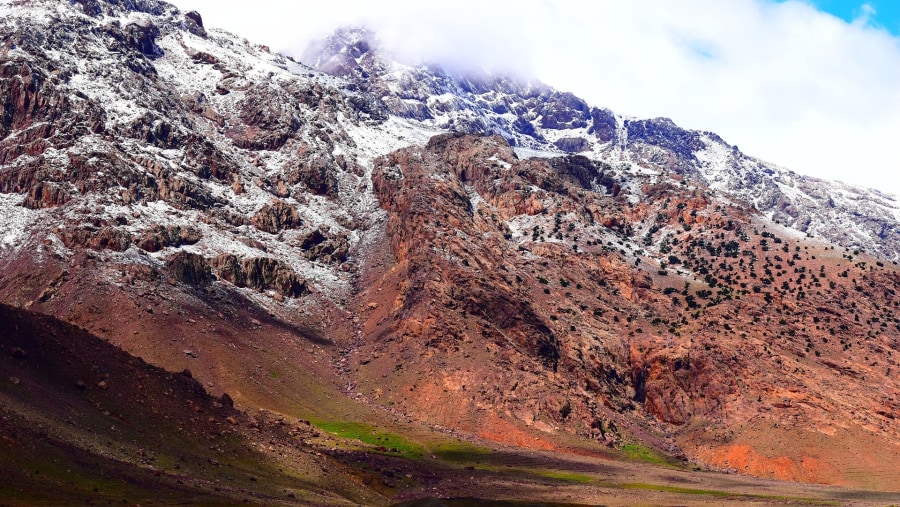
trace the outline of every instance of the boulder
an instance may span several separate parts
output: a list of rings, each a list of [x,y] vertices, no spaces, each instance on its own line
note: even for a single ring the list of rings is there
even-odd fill
[[[208,36],[204,26],[202,18],[199,12],[195,11],[190,11],[184,14],[185,22],[185,27],[190,33],[205,38]]]
[[[179,282],[194,286],[202,286],[209,285],[212,280],[212,272],[209,262],[201,255],[180,251],[175,254],[166,260],[166,267]]]
[[[290,229],[297,228],[303,224],[296,207],[279,200],[269,205],[264,206],[252,219],[253,226],[262,231],[275,234],[284,229]]]
[[[163,50],[155,43],[160,34],[160,30],[152,23],[142,25],[135,23],[129,23],[122,31],[125,44],[134,49],[135,49],[148,58],[155,59],[163,56]]]

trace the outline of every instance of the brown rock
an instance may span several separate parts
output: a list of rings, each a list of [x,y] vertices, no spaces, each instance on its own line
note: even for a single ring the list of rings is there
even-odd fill
[[[201,37],[207,37],[207,33],[205,29],[201,15],[196,11],[190,11],[184,14],[186,28],[192,33]]]
[[[269,290],[274,290],[283,296],[297,298],[309,292],[305,281],[301,278],[286,264],[271,258],[259,258],[239,259],[236,255],[224,254],[211,260],[212,268],[221,279],[228,281],[239,287],[247,287],[262,291]]]
[[[348,258],[350,245],[346,234],[333,234],[328,231],[327,227],[322,227],[312,231],[304,237],[300,245],[303,250],[306,258],[330,264],[339,264],[344,262]]]
[[[301,227],[302,221],[296,207],[279,200],[270,205],[266,205],[253,217],[252,222],[257,229],[274,234],[284,229],[291,229]]]
[[[198,230],[188,227],[183,228],[179,226],[161,226],[157,225],[144,233],[136,243],[138,247],[149,252],[155,252],[168,247],[179,247],[183,245],[191,245],[196,243],[203,237]]]
[[[202,286],[209,285],[212,280],[212,272],[209,262],[201,255],[180,251],[166,259],[166,267],[179,282],[194,286]]]

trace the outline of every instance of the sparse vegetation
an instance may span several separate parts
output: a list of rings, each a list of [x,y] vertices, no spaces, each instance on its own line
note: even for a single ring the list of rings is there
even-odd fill
[[[316,426],[335,435],[345,438],[359,441],[376,447],[376,451],[381,448],[381,452],[397,454],[412,458],[419,458],[423,456],[423,450],[422,446],[398,435],[381,431],[371,425],[363,423],[331,421],[312,421]]]

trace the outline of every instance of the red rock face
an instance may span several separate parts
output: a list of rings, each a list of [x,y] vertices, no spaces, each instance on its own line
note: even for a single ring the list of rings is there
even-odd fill
[[[5,99],[4,116],[2,124],[4,137],[11,130],[25,128],[40,120],[48,119],[59,111],[53,107],[52,90],[45,91],[42,86],[45,77],[35,72],[25,62],[6,62],[0,70],[0,77],[3,81],[2,89]]]
[[[48,147],[65,148],[81,135],[101,132],[103,128],[102,117],[99,111],[82,101],[71,101],[55,89],[55,80],[22,60],[6,60],[0,67],[0,139],[0,166],[7,166],[21,156],[40,157]],[[34,207],[54,206],[64,203],[67,199],[51,186],[43,189],[41,178],[35,178],[35,168],[33,164],[23,172],[9,170],[0,172],[0,192],[31,193],[31,202]]]
[[[618,415],[597,402],[603,396],[610,407],[628,402],[624,358],[618,344],[610,344],[611,358],[592,362],[576,351],[581,345],[568,326],[562,326],[554,310],[547,311],[554,297],[543,294],[541,281],[564,271],[565,254],[549,244],[543,252],[546,265],[526,261],[509,240],[510,231],[504,220],[530,211],[539,214],[551,194],[543,189],[531,196],[534,182],[565,194],[578,191],[565,183],[551,182],[553,169],[547,162],[519,161],[502,139],[447,135],[434,138],[424,150],[403,150],[377,161],[373,181],[382,204],[390,213],[387,233],[397,263],[385,281],[400,277],[400,290],[388,311],[394,324],[373,347],[375,356],[402,357],[409,347],[424,347],[426,359],[403,364],[398,376],[408,380],[436,378],[437,385],[415,386],[414,391],[452,386],[442,398],[460,411],[451,417],[426,415],[432,407],[419,396],[409,397],[397,392],[391,399],[408,405],[412,411],[429,421],[469,428],[479,419],[472,410],[483,410],[548,429],[547,422],[604,438]],[[579,394],[565,385],[589,385],[595,392]],[[469,377],[476,387],[461,388],[459,377]],[[366,365],[373,373],[387,366],[374,361]],[[467,402],[467,389],[475,389],[478,394]],[[434,369],[444,364],[460,373]],[[472,194],[485,201],[473,205]],[[384,314],[376,311],[372,318],[384,319]],[[633,287],[630,275],[623,283]]]
[[[748,210],[723,205],[701,194],[672,187],[653,187],[638,204],[630,204],[626,196],[585,190],[576,171],[554,179],[554,166],[543,160],[517,160],[502,139],[448,135],[434,138],[426,148],[402,150],[377,160],[372,182],[389,216],[387,235],[396,263],[364,297],[382,300],[368,318],[379,339],[360,354],[368,359],[360,367],[360,379],[377,384],[378,372],[396,368],[389,400],[430,423],[470,429],[482,410],[549,431],[565,430],[602,439],[617,438],[608,428],[628,425],[621,416],[633,409],[665,425],[667,433],[691,455],[710,427],[728,428],[753,421],[786,421],[811,430],[834,420],[835,399],[815,387],[826,377],[857,393],[897,393],[898,385],[880,373],[877,381],[836,374],[823,358],[835,355],[868,371],[864,352],[851,352],[859,340],[865,350],[887,350],[894,323],[880,335],[869,327],[838,324],[852,316],[820,318],[818,307],[854,308],[844,301],[846,278],[830,276],[835,257],[799,239],[787,239],[759,230]],[[867,289],[854,285],[874,298],[864,312],[892,315],[891,293],[900,281],[896,270],[866,271]],[[646,244],[662,241],[663,263],[642,259],[628,238],[624,248],[605,239],[635,237],[635,225],[656,222],[642,240]],[[522,205],[528,193],[537,194],[541,211],[531,217],[536,228],[512,233],[508,220],[529,216]],[[871,437],[893,441],[900,436],[889,424],[890,415],[878,416]],[[436,412],[430,396],[452,406],[454,415]],[[413,349],[419,357],[395,364],[389,358],[405,357]],[[871,420],[846,411],[840,420]],[[785,392],[804,403],[778,401]],[[594,180],[602,178],[603,167],[594,167]],[[759,439],[741,445],[761,445]]]
[[[23,202],[24,206],[32,209],[53,207],[60,206],[68,202],[70,198],[62,186],[51,182],[38,182],[31,187]]]

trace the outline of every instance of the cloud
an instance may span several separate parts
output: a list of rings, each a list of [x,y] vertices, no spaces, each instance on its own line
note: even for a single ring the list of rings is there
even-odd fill
[[[859,9],[860,13],[858,17],[854,22],[864,25],[868,25],[873,18],[877,15],[877,10],[870,4],[866,3],[861,5]]]
[[[637,0],[626,2],[582,0],[521,0],[514,3],[466,0],[444,3],[398,0],[389,3],[352,0],[300,3],[271,0],[258,0],[251,5],[233,0],[175,0],[181,8],[200,10],[208,26],[220,26],[293,55],[300,55],[308,42],[344,24],[364,24],[378,31],[384,44],[410,58],[434,60],[452,67],[494,70],[537,78],[557,88],[575,93],[593,104],[638,117],[667,116],[685,127],[716,132],[745,152],[802,173],[888,190],[900,195],[900,149],[895,148],[900,128],[900,40],[870,23],[876,13],[871,4],[861,4],[856,20],[848,22],[818,10],[811,4],[803,1],[721,0]]]

